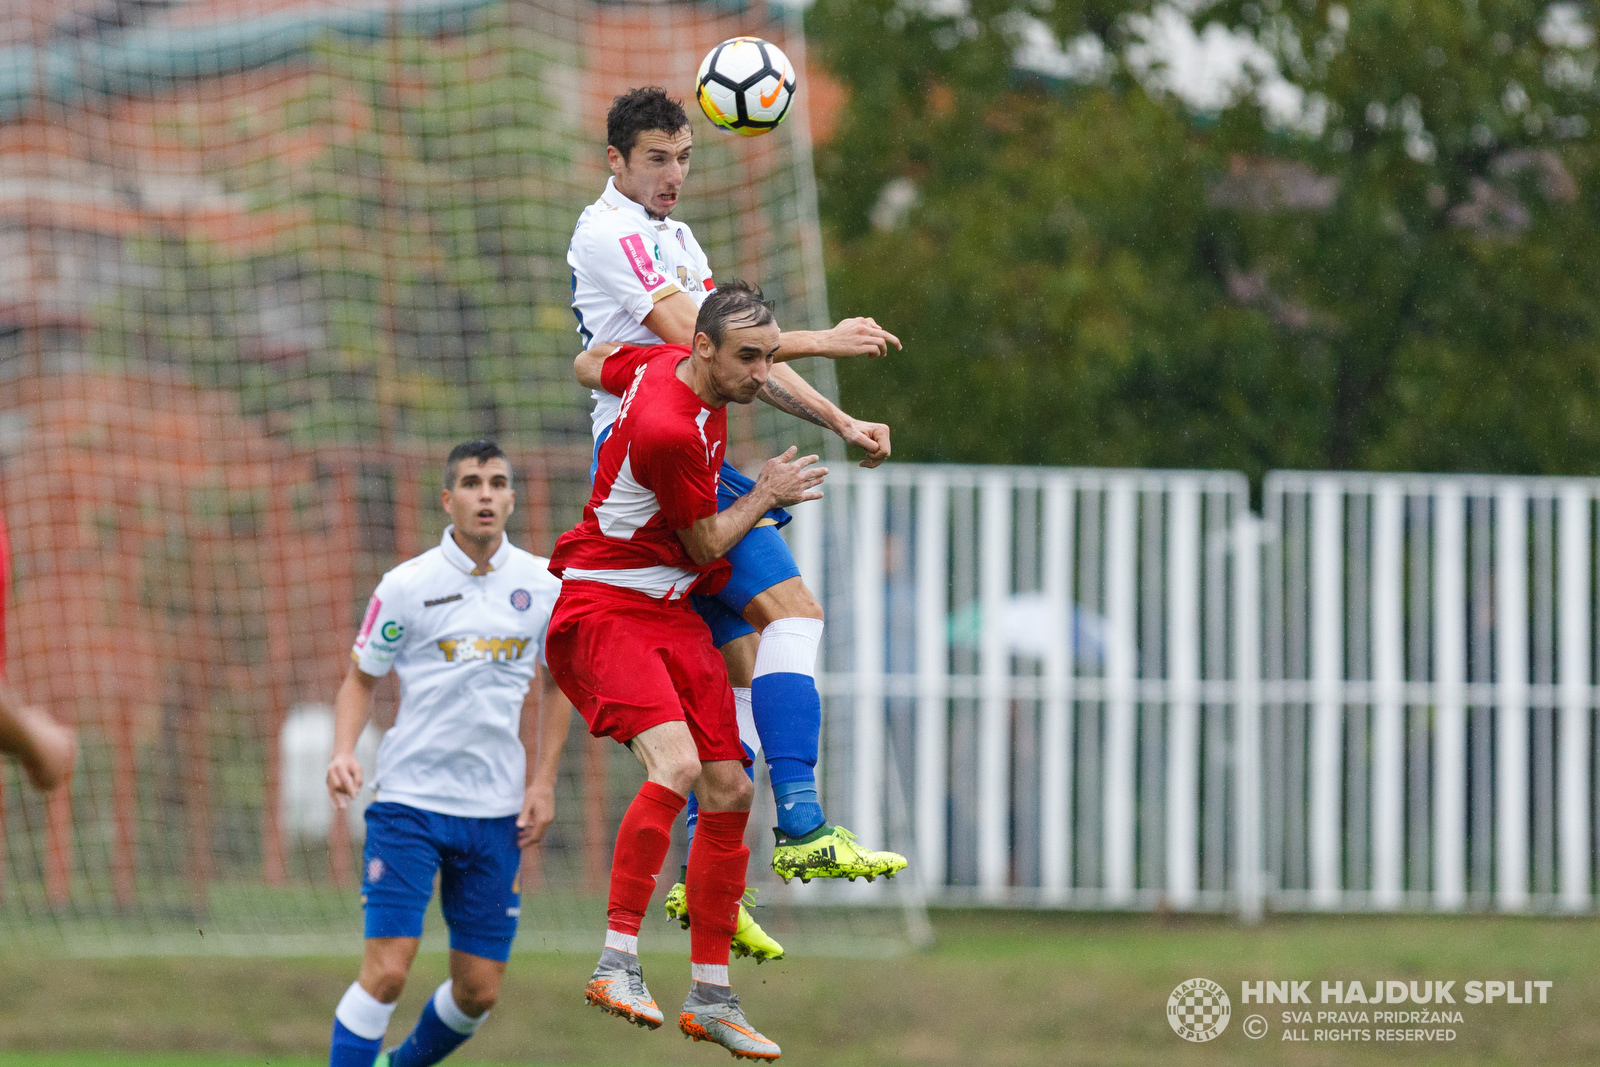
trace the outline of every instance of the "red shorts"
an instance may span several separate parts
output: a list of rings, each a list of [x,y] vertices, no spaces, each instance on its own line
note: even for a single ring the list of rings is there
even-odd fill
[[[586,721],[593,736],[611,736],[623,744],[643,731],[667,721],[686,722],[702,762],[736,760],[751,765],[739,737],[734,699],[724,661],[714,647],[708,626],[685,598],[671,603],[594,581],[564,581],[549,624],[545,652],[552,675]]]

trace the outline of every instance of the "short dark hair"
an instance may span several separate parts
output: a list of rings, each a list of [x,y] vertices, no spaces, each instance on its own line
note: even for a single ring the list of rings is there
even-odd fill
[[[607,136],[609,145],[616,148],[626,162],[641,132],[657,130],[673,135],[689,125],[688,116],[681,101],[670,97],[664,89],[655,85],[632,89],[615,98],[607,116]]]
[[[481,464],[496,458],[505,459],[509,468],[509,460],[505,453],[496,442],[486,439],[479,439],[456,445],[449,454],[444,470],[444,490],[454,490],[460,464],[465,459],[475,459]]]
[[[696,333],[705,333],[714,345],[720,349],[727,328],[732,325],[740,328],[766,325],[775,321],[774,313],[759,287],[738,279],[731,279],[719,285],[709,294],[699,309],[695,327]]]

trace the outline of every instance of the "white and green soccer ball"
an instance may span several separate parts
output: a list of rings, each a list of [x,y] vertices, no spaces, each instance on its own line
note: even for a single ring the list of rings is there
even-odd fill
[[[707,55],[700,66],[696,84],[696,97],[706,117],[720,129],[744,136],[756,136],[772,130],[784,119],[791,105],[796,85],[796,76],[791,63],[781,50],[772,43],[756,37],[735,37],[718,44]]]

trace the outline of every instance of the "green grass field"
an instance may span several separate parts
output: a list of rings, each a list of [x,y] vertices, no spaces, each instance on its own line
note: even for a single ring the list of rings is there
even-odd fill
[[[1600,921],[1589,919],[1319,917],[1273,919],[1254,929],[1220,918],[944,912],[934,914],[939,945],[928,953],[884,960],[797,958],[759,967],[736,963],[735,983],[754,1022],[785,1047],[784,1062],[823,1064],[1106,1064],[1591,1064],[1600,1062]],[[255,1067],[312,1067],[323,1062],[333,1006],[355,972],[352,958],[87,960],[33,959],[12,955],[0,969],[0,1067]],[[458,1063],[635,1065],[727,1063],[720,1049],[689,1043],[672,1030],[643,1032],[583,1006],[580,992],[594,955],[522,952],[515,956],[497,1012]],[[1554,981],[1548,1005],[1456,1005],[1463,1017],[1452,1043],[1284,1043],[1280,1004],[1264,1009],[1238,1003],[1240,981],[1285,979],[1333,980],[1455,980],[1458,1000],[1468,979]],[[1178,982],[1210,977],[1233,997],[1233,1022],[1219,1038],[1204,1045],[1180,1041],[1165,1021],[1166,998]],[[421,956],[389,1035],[398,1041],[445,970],[443,955]],[[653,993],[668,1010],[687,992],[686,960],[679,955],[645,957]],[[1253,1042],[1243,1034],[1243,1018],[1256,1011],[1270,1020],[1267,1037]]]

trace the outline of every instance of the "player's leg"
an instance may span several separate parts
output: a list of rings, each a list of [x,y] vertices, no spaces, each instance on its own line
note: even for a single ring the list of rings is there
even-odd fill
[[[763,585],[743,604],[742,617],[762,634],[753,672],[752,711],[770,772],[778,819],[772,868],[783,878],[844,877],[892,876],[906,866],[906,858],[896,853],[863,849],[846,828],[827,825],[816,786],[815,769],[819,754],[821,703],[815,680],[815,664],[824,626],[822,609],[798,575],[789,573],[793,560],[775,530],[759,528],[746,537],[737,550],[754,541],[746,556],[748,574],[761,576],[759,580],[745,579],[742,586]]]
[[[711,631],[713,643],[719,650],[732,683],[741,740],[751,761],[760,751],[760,742],[753,725],[750,703],[749,679],[754,668],[758,642],[753,627],[715,598],[695,596],[692,603]],[[743,957],[754,957],[758,963],[783,958],[783,946],[765,932],[741,902],[732,952]],[[663,906],[667,916],[687,929],[691,922],[687,905],[688,868],[685,862],[677,883],[670,889]],[[686,808],[687,851],[692,851],[699,810],[697,795],[691,791]],[[753,764],[746,772],[753,779]]]
[[[43,709],[25,704],[14,690],[0,682],[0,751],[16,757],[34,786],[45,793],[53,790],[69,778],[76,760],[78,744],[76,730],[59,722]]]
[[[498,818],[467,818],[437,815],[443,841],[440,884],[442,909],[450,932],[450,978],[440,985],[425,1005],[411,1033],[378,1067],[431,1067],[453,1052],[482,1026],[495,1003],[520,916],[520,850],[516,841],[515,815]]]
[[[360,974],[336,1007],[329,1057],[329,1067],[372,1067],[381,1049],[382,1039],[415,957],[439,859],[438,847],[431,834],[427,812],[401,804],[382,802],[370,805],[364,815],[367,829],[361,890],[365,913],[365,948]]]
[[[750,1025],[732,992],[728,966],[749,855],[743,840],[754,790],[742,766],[733,760],[704,762],[696,788],[703,798],[702,822],[689,856],[689,907],[691,914],[691,990],[679,1015],[679,1030],[696,1040],[709,1040],[728,1048],[737,1057],[774,1060],[779,1057],[780,1048]]]
[[[687,644],[669,664],[682,696],[689,728],[702,764],[696,786],[702,801],[701,823],[689,857],[689,893],[692,987],[679,1016],[679,1030],[697,1040],[712,1040],[739,1057],[770,1060],[778,1058],[779,1047],[750,1026],[730,988],[728,966],[750,852],[743,842],[754,786],[744,771],[749,761],[738,733],[737,718],[723,665],[707,646]]]
[[[625,812],[618,833],[612,861],[605,946],[586,990],[586,1001],[640,1026],[659,1028],[664,1018],[646,989],[638,956],[638,932],[670,844],[671,829],[700,770],[694,742],[685,723],[679,719],[649,727],[629,739],[628,746],[644,766],[648,777]]]

